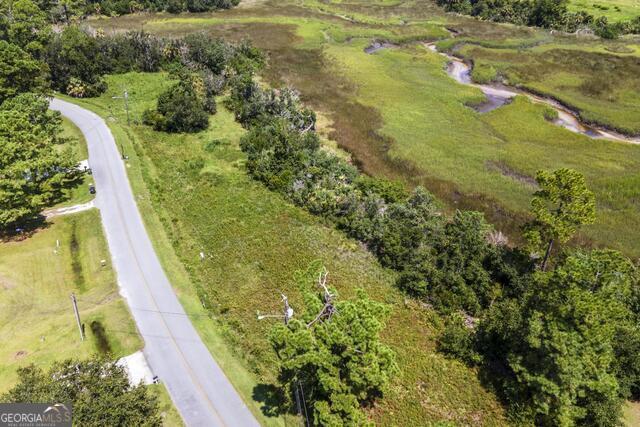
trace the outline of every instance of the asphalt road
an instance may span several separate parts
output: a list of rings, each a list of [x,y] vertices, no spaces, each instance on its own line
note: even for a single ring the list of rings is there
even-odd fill
[[[130,187],[125,168],[113,137],[104,120],[97,115],[76,105],[54,98],[49,108],[59,111],[79,127],[87,140],[90,164],[97,192],[96,205],[100,210],[102,221],[121,292],[126,300],[145,343],[144,352],[151,370],[166,386],[174,403],[187,426],[257,426],[258,423],[206,348],[180,304],[161,266],[144,226]]]

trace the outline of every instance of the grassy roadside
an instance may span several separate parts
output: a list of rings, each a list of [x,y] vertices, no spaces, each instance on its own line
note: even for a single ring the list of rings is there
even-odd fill
[[[163,264],[184,306],[209,349],[262,423],[269,425],[284,424],[283,418],[270,416],[269,394],[276,377],[274,355],[265,339],[271,323],[256,320],[256,311],[271,313],[280,310],[279,291],[286,293],[295,307],[299,300],[292,278],[295,271],[303,269],[314,259],[321,259],[330,272],[330,280],[344,298],[352,296],[357,287],[365,288],[372,297],[393,305],[393,314],[383,337],[397,352],[402,372],[394,381],[385,397],[369,413],[372,420],[381,425],[426,425],[444,420],[459,424],[505,425],[503,410],[493,395],[483,388],[476,373],[458,362],[447,359],[435,351],[435,339],[442,325],[438,315],[405,298],[393,288],[394,273],[380,268],[375,259],[355,242],[301,210],[292,206],[248,178],[244,170],[244,156],[236,144],[243,131],[233,120],[233,116],[220,105],[208,131],[194,135],[171,135],[155,132],[143,126],[124,127],[124,111],[110,98],[123,84],[128,83],[134,122],[167,82],[160,75],[131,74],[107,77],[110,90],[98,99],[75,101],[106,117],[117,140],[129,154],[129,176],[147,227]],[[199,259],[199,251],[206,254],[204,262]],[[222,142],[210,144],[213,138]]]
[[[47,227],[22,240],[2,243],[0,249],[0,340],[3,344],[0,348],[0,392],[7,390],[16,380],[16,368],[33,363],[44,368],[57,360],[74,357],[87,357],[96,352],[104,354],[109,353],[117,358],[138,351],[142,344],[133,321],[125,304],[118,292],[108,250],[103,236],[98,210],[91,210],[86,212],[54,218]],[[70,299],[71,292],[76,294],[81,317],[87,337],[84,342],[80,341]],[[105,266],[101,266],[101,260],[107,260]]]
[[[252,399],[253,390],[257,382],[253,374],[239,361],[238,356],[228,346],[219,327],[202,305],[192,283],[188,273],[175,251],[162,223],[161,216],[167,214],[163,208],[156,211],[146,180],[153,180],[157,173],[154,165],[142,150],[136,133],[126,126],[126,116],[121,103],[112,99],[113,93],[120,93],[125,84],[129,88],[130,106],[134,120],[139,119],[142,112],[154,104],[154,98],[168,83],[165,75],[146,75],[143,81],[136,81],[136,85],[131,85],[128,76],[109,77],[109,90],[98,99],[81,100],[60,96],[68,101],[76,103],[95,112],[105,118],[117,142],[129,158],[127,162],[128,177],[147,230],[163,267],[183,307],[209,350],[254,414],[263,425],[278,426],[286,425],[285,418],[267,418],[262,415],[259,404]]]

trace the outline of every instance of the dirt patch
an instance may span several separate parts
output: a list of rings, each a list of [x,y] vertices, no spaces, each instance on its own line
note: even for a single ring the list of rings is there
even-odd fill
[[[0,276],[0,288],[4,290],[8,290],[13,288],[17,285],[16,284],[13,280],[5,276],[1,275]]]
[[[492,161],[490,160],[485,163],[487,170],[500,172],[502,175],[512,179],[525,185],[533,189],[537,189],[539,188],[535,178],[525,174],[519,172],[513,169],[504,163],[500,161]]]

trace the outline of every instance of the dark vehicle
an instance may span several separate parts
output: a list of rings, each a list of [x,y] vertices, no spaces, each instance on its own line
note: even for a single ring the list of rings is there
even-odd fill
[[[93,184],[89,184],[89,193],[91,194],[95,194],[96,192],[95,186]]]

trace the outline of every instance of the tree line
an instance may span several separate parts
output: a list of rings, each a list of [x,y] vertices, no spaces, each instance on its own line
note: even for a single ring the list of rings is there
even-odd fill
[[[535,26],[544,28],[555,29],[568,32],[574,32],[581,29],[591,29],[597,35],[603,38],[613,39],[623,34],[640,34],[640,15],[630,20],[612,23],[604,16],[596,17],[585,11],[571,12],[568,9],[569,0],[437,0],[438,5],[442,6],[446,11],[459,13],[497,22],[507,22],[519,25]]]
[[[9,20],[16,16],[35,14],[44,16],[48,24],[70,24],[77,23],[89,15],[118,16],[146,11],[153,12],[160,12],[165,11],[170,13],[193,12],[204,12],[222,9],[229,9],[238,5],[240,0],[63,0],[59,1],[47,0],[26,1],[22,0],[1,0],[0,5],[0,13]]]
[[[531,220],[523,229],[527,247],[510,247],[479,212],[457,210],[451,218],[442,214],[434,197],[421,186],[409,192],[399,183],[363,175],[354,166],[323,148],[315,131],[315,114],[303,105],[294,89],[264,89],[249,74],[234,78],[226,104],[249,132],[241,138],[241,149],[247,154],[247,173],[292,202],[317,215],[325,217],[349,235],[364,243],[383,265],[399,271],[397,287],[441,312],[446,317],[446,327],[439,341],[440,350],[478,368],[509,407],[512,420],[546,426],[592,425],[618,426],[624,400],[640,398],[640,287],[637,266],[618,252],[609,249],[583,250],[563,245],[584,225],[595,221],[595,199],[581,174],[572,170],[540,171],[536,177],[539,189],[532,198]],[[296,383],[289,376],[290,349],[279,339],[274,343],[283,360],[283,378],[293,388]],[[313,415],[319,425],[330,419],[331,400],[325,396]],[[289,326],[290,334],[296,334],[300,326]],[[367,399],[351,401],[364,406]],[[277,327],[281,335],[286,327]]]

